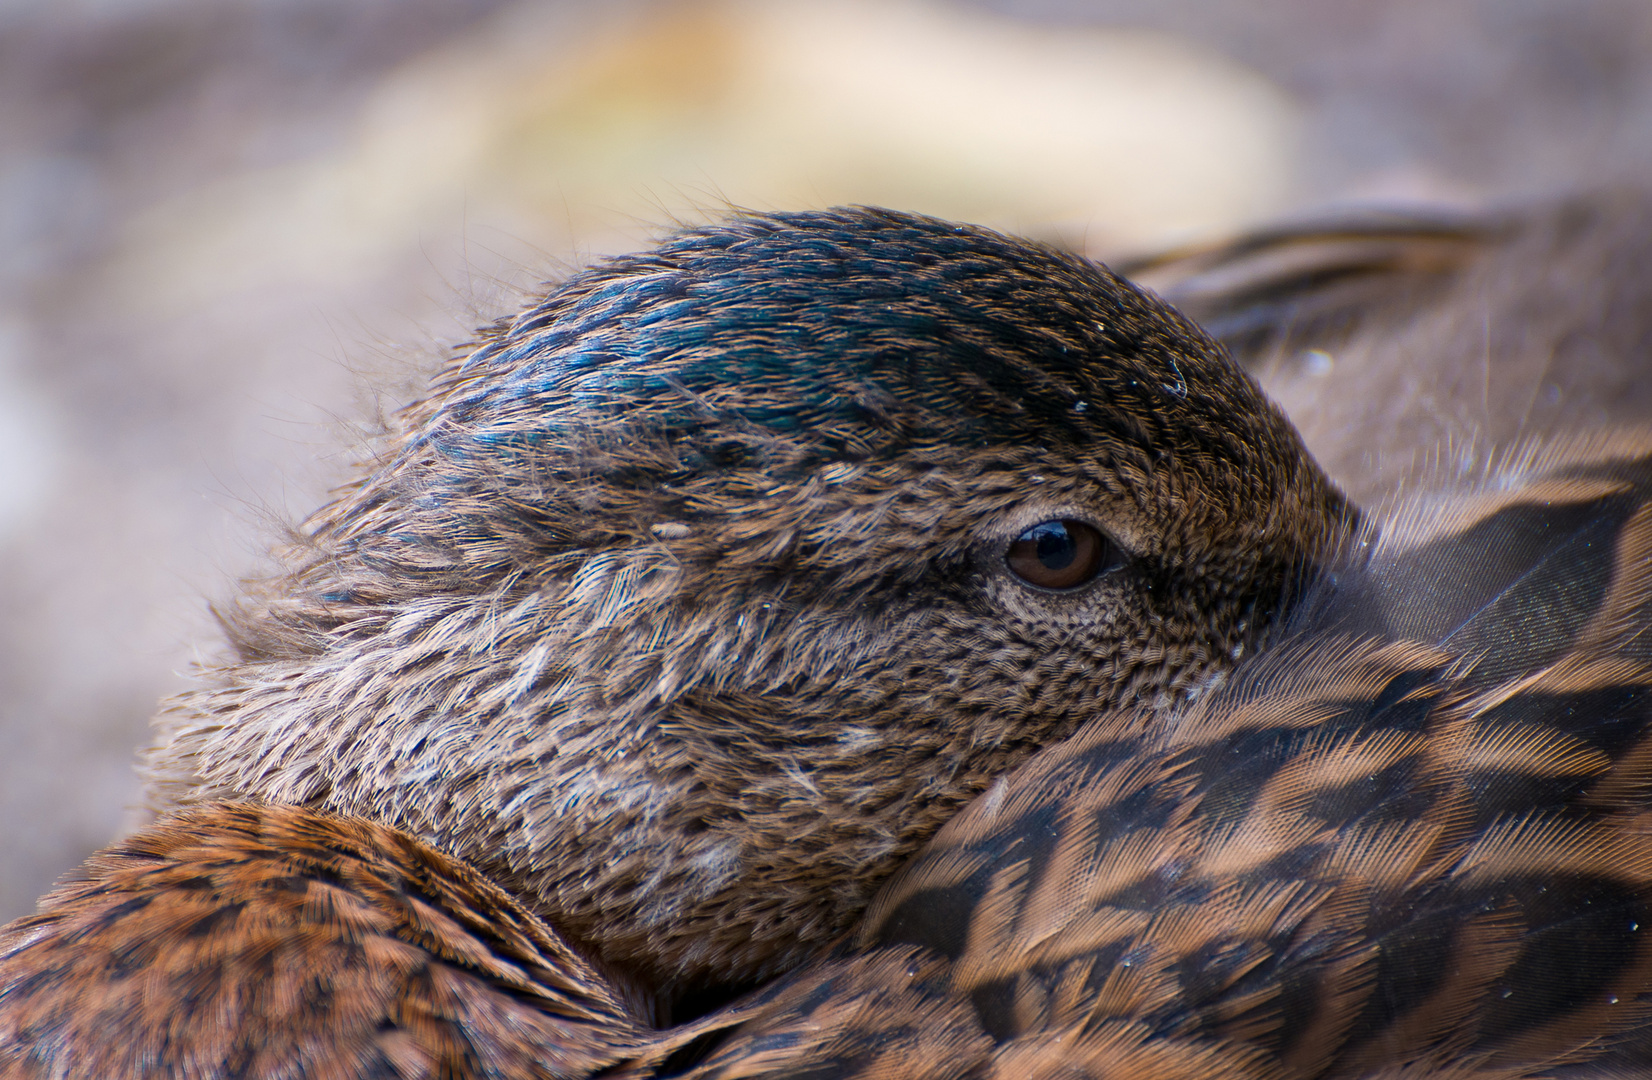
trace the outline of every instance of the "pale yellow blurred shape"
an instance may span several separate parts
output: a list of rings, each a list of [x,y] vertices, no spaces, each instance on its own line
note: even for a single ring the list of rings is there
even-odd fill
[[[728,203],[757,209],[879,203],[1112,249],[1140,247],[1235,226],[1283,207],[1293,174],[1295,111],[1286,96],[1249,70],[1175,38],[1146,31],[1035,26],[920,2],[751,0],[628,8],[619,19],[574,27],[525,8],[396,72],[372,94],[349,145],[333,156],[220,181],[145,215],[128,238],[126,268],[135,274],[147,303],[173,301],[185,310],[216,293],[284,281],[348,284],[434,236],[504,234],[561,254],[634,246],[651,227],[675,218],[698,219]]]

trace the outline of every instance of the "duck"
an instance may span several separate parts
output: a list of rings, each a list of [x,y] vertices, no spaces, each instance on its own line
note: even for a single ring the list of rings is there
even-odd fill
[[[157,820],[74,870],[33,914],[0,930],[0,1070],[19,1076],[621,1076],[713,1068],[732,1025],[759,1032],[838,972],[864,990],[857,1015],[937,966],[915,946],[843,954],[882,887],[995,783],[1105,714],[1158,716],[1207,697],[1273,640],[1361,531],[1361,514],[1315,462],[1291,424],[1214,340],[1168,305],[1089,260],[987,230],[879,208],[737,215],[577,272],[464,347],[393,422],[356,474],[221,611],[228,652],[162,712],[146,763]],[[967,1004],[943,995],[923,1008],[962,1019]]]
[[[1472,433],[1411,463],[1400,488],[1366,511],[1349,557],[1318,579],[1269,646],[1208,694],[1169,710],[1115,709],[996,781],[887,883],[833,966],[813,965],[771,989],[761,1018],[732,1014],[690,1075],[1248,1078],[1476,1077],[1480,1080],[1640,1076],[1652,1071],[1648,768],[1652,435],[1627,373],[1644,364],[1646,196],[1619,189],[1494,213],[1361,211],[1299,221],[1122,265],[1199,318],[1239,364],[1291,393],[1318,384],[1394,386],[1434,362],[1448,382],[1465,370],[1497,380],[1478,403],[1492,435]],[[1375,392],[1342,403],[1354,432],[1392,423],[1396,402]],[[1560,368],[1558,356],[1605,344],[1609,363]],[[1545,416],[1529,365],[1548,352],[1537,370],[1561,390]],[[1494,322],[1498,352],[1448,330]]]
[[[341,567],[359,599],[457,580],[475,543],[490,560],[519,548],[476,527],[443,526],[444,547],[413,529],[398,498],[432,515],[491,506],[471,473],[456,487],[418,470],[482,469],[476,444],[508,451],[485,465],[515,515],[528,512],[515,467],[535,461],[488,426],[487,394],[471,364],[583,311],[607,327],[624,289],[582,282],[586,293],[485,333],[404,419],[358,484],[318,515],[284,576],[254,585],[230,619],[236,658],[171,710],[152,761],[170,811],[150,828],[92,858],[45,900],[38,914],[0,931],[0,1061],[19,1075],[1482,1077],[1638,1076],[1652,1066],[1645,1000],[1652,994],[1652,850],[1646,830],[1652,436],[1633,427],[1540,437],[1487,453],[1448,480],[1356,511],[1311,467],[1321,522],[1215,669],[1149,677],[1095,657],[1085,706],[1003,769],[985,769],[968,796],[808,951],[722,983],[660,976],[668,960],[637,961],[634,925],[616,936],[577,929],[497,860],[460,853],[406,817],[234,787],[282,742],[234,742],[239,759],[211,759],[210,744],[251,708],[306,688],[304,652],[322,634],[348,648],[391,627],[398,612],[365,616],[339,598]],[[1077,600],[1140,564],[1138,532],[1071,502],[1010,516],[985,563],[1050,602]],[[1239,367],[1296,347],[1341,349],[1360,331],[1344,302],[1338,317],[1315,324],[1302,313],[1323,299],[1326,275],[1271,284],[1273,329],[1210,321],[1237,360],[1199,368],[1178,353],[1166,367],[1254,387]],[[688,416],[689,453],[670,459],[702,468],[705,417],[751,400],[604,337],[597,365],[642,361],[620,385],[617,425],[673,390]],[[1412,262],[1373,262],[1361,284],[1375,326],[1398,307],[1425,304]],[[632,533],[603,533],[632,559],[640,537],[685,540],[717,521],[654,502]],[[649,632],[667,646],[679,614],[635,583],[573,633],[628,631],[617,608],[640,592]],[[935,241],[871,246],[884,264],[930,266],[916,249],[936,241],[955,226],[876,211],[840,211],[830,228],[861,229],[855,214],[925,229]],[[1457,265],[1434,264],[1431,290],[1496,256],[1509,233],[1453,225]],[[1338,238],[1289,229],[1232,245],[1228,256],[1248,260],[1278,242],[1294,253]],[[582,394],[578,405],[614,406],[611,381],[549,387],[535,373],[523,395]],[[580,432],[604,469],[638,439]],[[1411,225],[1366,238],[1438,249],[1441,237]],[[356,561],[354,544],[392,543],[405,561]],[[624,483],[637,501],[635,473],[576,473],[585,486]],[[759,231],[818,226],[816,219],[757,218]],[[843,590],[862,606],[879,596],[865,575]],[[516,594],[492,605],[495,632],[510,626]],[[694,584],[695,603],[720,595],[708,570]],[[743,392],[769,368],[731,365]],[[1106,554],[1074,555],[1088,524]],[[341,741],[330,773],[361,767]],[[1026,486],[1060,476],[1042,455]],[[454,609],[421,607],[422,633]],[[1157,385],[1173,405],[1189,387],[1166,379]],[[1097,400],[1088,386],[1073,413],[1090,419]],[[327,699],[332,718],[367,692]],[[487,701],[483,676],[457,700]],[[1098,618],[1096,606],[1065,615],[1071,624]]]

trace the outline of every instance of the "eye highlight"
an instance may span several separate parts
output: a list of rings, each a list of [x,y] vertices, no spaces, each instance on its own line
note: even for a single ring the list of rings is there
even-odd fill
[[[1006,562],[1011,572],[1028,584],[1049,590],[1070,590],[1086,584],[1103,573],[1116,569],[1124,563],[1121,552],[1102,532],[1085,522],[1068,519],[1045,521],[1027,530],[1011,543],[1006,554]]]

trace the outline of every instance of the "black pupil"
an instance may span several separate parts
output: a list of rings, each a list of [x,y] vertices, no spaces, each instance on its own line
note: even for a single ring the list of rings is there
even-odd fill
[[[1036,557],[1041,565],[1052,571],[1064,570],[1072,564],[1077,555],[1077,545],[1063,522],[1053,521],[1037,525],[1030,531],[1036,546]]]

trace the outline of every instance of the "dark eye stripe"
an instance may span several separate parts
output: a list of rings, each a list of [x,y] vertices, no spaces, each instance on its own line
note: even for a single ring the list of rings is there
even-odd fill
[[[1011,544],[1006,555],[1006,562],[1011,571],[1028,584],[1051,590],[1070,590],[1086,584],[1101,574],[1120,567],[1123,560],[1116,546],[1096,528],[1082,521],[1063,519],[1044,522],[1030,528]]]

